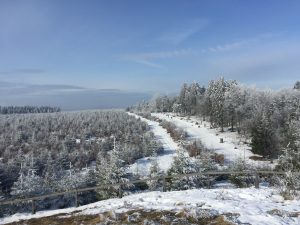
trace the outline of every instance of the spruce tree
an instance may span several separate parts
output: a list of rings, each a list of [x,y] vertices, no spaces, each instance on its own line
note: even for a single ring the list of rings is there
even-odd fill
[[[43,179],[37,175],[33,174],[25,174],[21,173],[18,179],[14,184],[12,188],[11,195],[20,198],[24,198],[33,196],[37,195],[41,195],[47,193],[48,189],[44,186],[43,181]]]
[[[157,161],[157,157],[155,153],[151,159],[151,164],[149,174],[149,178],[155,178],[160,176],[161,174],[162,176],[162,171],[160,169]],[[152,181],[148,181],[147,183],[149,187],[149,189],[153,191],[158,189],[160,185],[159,182],[160,184],[159,180],[150,180]]]
[[[251,141],[252,152],[256,154],[260,154],[260,155],[268,157],[274,157],[279,152],[276,152],[277,146],[277,142],[275,133],[271,125],[269,118],[263,114],[264,115],[258,116],[258,117],[254,124],[252,128],[251,135],[252,138]]]
[[[294,89],[299,90],[300,90],[300,81],[297,81],[294,86]]]
[[[179,149],[170,168],[166,173],[170,176],[174,176],[182,174],[186,174],[198,172],[202,171],[198,162],[199,161],[192,161],[192,160],[183,149]],[[172,190],[185,190],[201,186],[200,176],[193,176],[189,177],[185,177],[177,178],[178,177],[171,178],[170,183],[170,187],[168,187]]]
[[[122,159],[120,155],[120,151],[117,149],[111,151],[108,155],[108,159],[106,158],[101,154],[98,155],[96,177],[98,186],[104,186],[98,192],[99,198],[102,199],[106,199],[112,197],[116,197],[118,196],[121,191],[126,187],[122,185],[116,186],[113,185],[116,184],[128,181],[126,177],[126,172],[127,170],[123,160]]]

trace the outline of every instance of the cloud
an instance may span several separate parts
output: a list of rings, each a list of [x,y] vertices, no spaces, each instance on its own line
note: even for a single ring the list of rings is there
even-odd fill
[[[124,60],[132,61],[138,63],[146,65],[152,67],[158,68],[162,68],[164,67],[160,65],[152,62],[154,60],[167,59],[172,58],[189,56],[197,54],[197,51],[195,51],[189,48],[185,48],[187,49],[183,49],[168,51],[149,52],[145,53],[138,53],[128,54],[121,57]]]
[[[19,69],[15,70],[16,73],[31,74],[38,74],[45,73],[46,71],[41,69],[35,68],[21,68],[23,69]]]
[[[241,48],[246,46],[252,44],[269,39],[277,35],[273,34],[262,34],[255,37],[243,39],[238,41],[233,42],[221,45],[218,45],[214,47],[211,47],[204,49],[201,50],[202,53],[213,52],[219,52],[228,51]]]
[[[120,108],[124,108],[141,101],[150,99],[151,95],[150,93],[128,91],[124,91],[116,89],[91,89],[69,85],[48,85],[26,84],[3,82],[0,81],[0,105],[43,105],[58,106],[65,110],[97,109]]]
[[[283,41],[278,41],[270,43],[264,43],[264,45],[260,45],[239,53],[230,55],[227,54],[220,57],[214,57],[205,63],[205,71],[209,74],[219,74],[221,73],[230,76],[230,78],[236,79],[243,82],[255,84],[264,84],[268,86],[279,86],[280,82],[283,85],[291,83],[299,78],[298,72],[300,69],[299,57],[300,59],[300,44],[298,41],[287,40]]]
[[[46,71],[38,68],[19,68],[21,69],[17,69],[5,71],[0,71],[0,75],[14,75],[35,74],[39,74],[46,73]]]
[[[150,67],[157,68],[164,68],[164,67],[160,65],[146,60],[138,59],[133,59],[131,60],[137,63],[145,65]]]
[[[68,85],[54,85],[48,84],[50,85],[34,84],[28,84],[13,82],[5,82],[1,81],[0,84],[0,94],[3,96],[10,96],[31,95],[48,95],[62,93],[72,92],[86,90],[85,88],[76,86]]]
[[[163,34],[159,39],[159,40],[170,43],[176,45],[180,44],[181,43],[193,35],[202,30],[209,24],[209,21],[206,19],[196,19],[198,20],[191,21],[187,24],[184,25],[186,26],[182,26],[179,28],[174,29]]]

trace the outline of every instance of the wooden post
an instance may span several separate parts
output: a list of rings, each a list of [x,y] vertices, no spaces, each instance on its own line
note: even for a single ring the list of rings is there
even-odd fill
[[[209,176],[207,182],[208,189],[211,189],[211,180]]]
[[[163,192],[166,192],[166,180],[164,176],[163,181]]]
[[[259,176],[257,172],[255,174],[255,188],[259,189]]]
[[[220,143],[224,143],[224,142],[223,138],[220,138]]]
[[[78,207],[79,206],[78,197],[78,192],[76,190],[75,195],[75,207]]]
[[[118,193],[118,197],[121,198],[123,197],[123,193],[121,185],[119,185],[118,190],[119,188]]]
[[[32,200],[32,214],[35,214],[36,212],[36,207],[35,200]]]

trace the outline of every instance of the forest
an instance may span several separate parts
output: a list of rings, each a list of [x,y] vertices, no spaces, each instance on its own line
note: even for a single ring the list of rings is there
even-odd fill
[[[140,158],[151,155],[160,150],[160,144],[154,138],[147,123],[141,121],[123,111],[113,111],[89,110],[91,111],[67,112],[36,114],[24,114],[0,115],[0,196],[5,199],[26,197],[91,186],[95,186],[99,182],[103,181],[97,177],[97,169],[100,161],[106,163],[104,168],[107,174],[113,173]],[[70,204],[70,198],[63,198],[58,202],[45,201],[42,207],[61,207]],[[96,195],[92,197],[85,196],[85,201],[96,200]],[[128,176],[126,170],[121,176]],[[106,165],[109,160],[109,166]]]
[[[44,106],[0,106],[0,114],[17,114],[34,113],[50,113],[59,112],[62,110],[58,107]]]
[[[221,133],[226,129],[236,131],[242,136],[251,141],[252,151],[269,159],[277,159],[287,148],[289,152],[299,152],[300,130],[300,81],[295,82],[294,88],[278,90],[261,90],[256,88],[243,85],[234,80],[226,80],[222,77],[215,80],[211,80],[206,87],[197,83],[187,84],[183,84],[178,96],[160,96],[148,102],[144,101],[134,106],[127,109],[138,112],[170,112],[186,116],[198,116],[210,122],[212,128],[219,128]]]

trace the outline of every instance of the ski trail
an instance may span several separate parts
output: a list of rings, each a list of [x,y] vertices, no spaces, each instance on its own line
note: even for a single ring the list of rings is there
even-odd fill
[[[273,166],[267,161],[255,161],[249,158],[256,155],[251,152],[251,148],[247,145],[240,142],[238,137],[236,133],[231,132],[227,132],[221,133],[214,129],[209,129],[209,122],[202,122],[198,119],[192,116],[190,120],[188,120],[184,117],[182,117],[161,113],[152,113],[152,115],[160,119],[163,119],[174,123],[178,127],[184,129],[188,134],[190,139],[199,139],[208,149],[213,151],[219,154],[223,154],[225,157],[225,165],[229,165],[238,160],[245,160],[246,164],[250,165],[257,168],[269,166]],[[223,138],[224,143],[220,143],[220,138]],[[198,122],[198,125],[195,123]],[[203,125],[206,124],[206,126]]]
[[[154,134],[157,140],[161,142],[164,150],[162,154],[158,154],[157,157],[157,161],[159,166],[162,171],[166,172],[170,167],[173,161],[174,156],[176,156],[178,147],[178,144],[174,142],[174,141],[164,128],[161,127],[158,122],[149,120],[137,115],[133,113],[127,113],[130,115],[140,119],[145,122],[149,125],[151,130]],[[146,157],[144,158],[138,159],[135,163],[130,166],[129,170],[134,173],[137,173],[144,176],[148,175],[151,164],[151,157]]]

